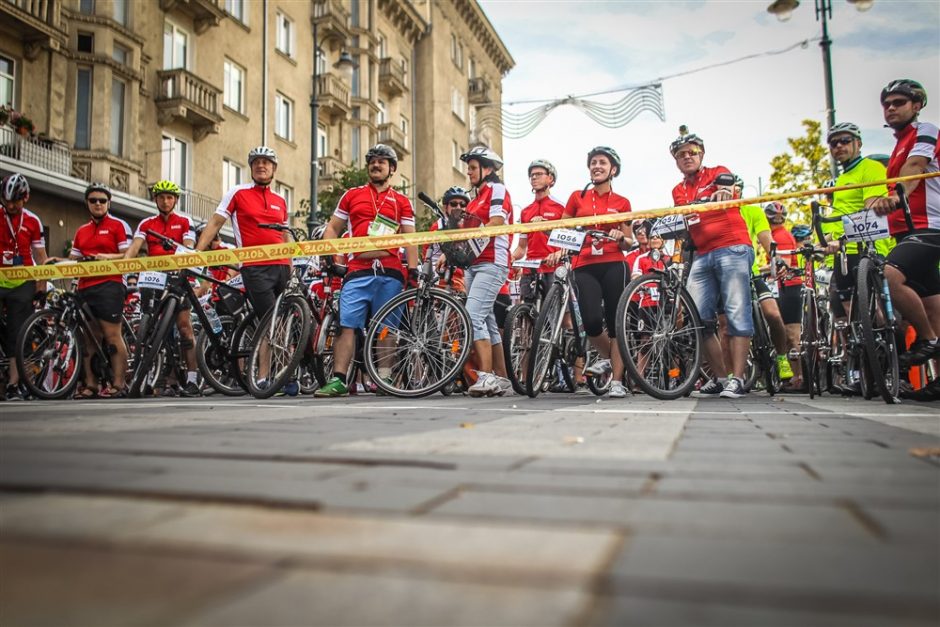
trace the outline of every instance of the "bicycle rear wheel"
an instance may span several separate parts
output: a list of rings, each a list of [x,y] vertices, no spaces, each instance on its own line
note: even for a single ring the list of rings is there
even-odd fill
[[[539,394],[542,388],[542,384],[550,373],[558,353],[558,342],[561,332],[563,317],[563,290],[567,288],[559,283],[555,283],[550,288],[542,304],[533,329],[532,342],[532,347],[525,372],[524,388],[527,395],[534,398]]]
[[[316,337],[314,343],[314,353],[312,367],[318,386],[322,387],[333,377],[334,351],[333,346],[340,332],[338,317],[333,310],[328,310],[324,316],[316,331]]]
[[[858,309],[862,344],[875,392],[880,394],[885,402],[891,404],[897,402],[899,390],[899,366],[897,345],[892,320],[889,319],[883,303],[882,288],[883,277],[870,258],[864,257],[860,260],[857,276],[857,286],[858,298],[852,307]]]
[[[472,344],[472,325],[468,312],[458,300],[443,290],[429,289],[422,291],[413,289],[401,293],[385,304],[374,316],[365,337],[363,352],[365,369],[372,381],[383,391],[396,397],[413,398],[426,396],[441,390],[455,379],[469,355]]]
[[[135,365],[134,373],[130,383],[129,395],[135,398],[140,397],[145,385],[151,381],[150,373],[157,366],[158,375],[162,367],[163,360],[158,360],[158,354],[163,350],[163,346],[170,331],[170,325],[175,324],[178,301],[174,298],[170,298],[162,302],[156,322],[152,328],[152,332],[145,338],[139,338],[143,349],[141,356]]]
[[[211,330],[204,329],[199,335],[196,344],[197,365],[206,382],[216,391],[226,396],[239,396],[244,395],[245,391],[239,381],[239,376],[235,373],[227,346],[234,338],[236,320],[230,316],[220,316],[222,331],[219,339],[220,343],[217,347],[209,337]]]
[[[802,306],[801,329],[801,337],[800,342],[803,381],[811,400],[818,394],[818,351],[817,306],[815,296],[804,292]]]
[[[751,340],[752,357],[758,370],[766,392],[772,396],[779,390],[781,384],[776,362],[776,350],[771,340],[767,322],[758,302],[753,304],[754,310],[755,334]]]
[[[20,379],[31,395],[41,399],[50,400],[66,398],[72,393],[80,377],[85,349],[75,326],[60,324],[61,310],[45,309],[33,313],[27,319],[17,337],[15,357]]]
[[[688,395],[692,390],[699,375],[702,363],[702,326],[698,312],[688,292],[681,286],[677,288],[668,285],[663,274],[651,273],[636,278],[628,284],[621,296],[617,312],[617,339],[630,379],[652,397],[662,400],[672,400]]]
[[[293,295],[284,298],[277,306],[267,313],[255,332],[247,362],[247,372],[246,381],[249,393],[254,397],[260,399],[269,398],[279,391],[295,373],[308,344],[312,325],[312,316],[304,297]]]
[[[508,376],[516,393],[525,395],[525,373],[531,350],[534,326],[537,313],[533,305],[524,303],[514,306],[509,310],[504,325],[504,336],[503,347]]]

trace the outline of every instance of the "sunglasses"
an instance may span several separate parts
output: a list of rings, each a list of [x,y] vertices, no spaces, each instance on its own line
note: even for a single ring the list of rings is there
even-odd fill
[[[466,207],[468,203],[456,201],[450,201],[452,202],[448,202],[448,206],[451,207]]]
[[[676,153],[676,158],[679,159],[697,156],[703,153],[699,150],[686,150]]]
[[[109,201],[108,200],[107,198],[87,198],[86,201],[89,204],[105,204]]]
[[[837,138],[829,141],[829,146],[834,148],[834,147],[846,145],[850,144],[855,140],[852,138],[845,137],[847,138]]]
[[[904,106],[911,101],[909,99],[899,98],[897,99],[887,100],[882,103],[884,109],[895,108],[900,108]]]

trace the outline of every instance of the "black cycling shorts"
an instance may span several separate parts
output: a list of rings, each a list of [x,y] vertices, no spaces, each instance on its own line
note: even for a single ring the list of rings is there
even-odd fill
[[[761,302],[765,300],[774,298],[772,291],[768,286],[765,280],[761,277],[755,276],[751,279],[754,286],[757,297],[757,301]]]
[[[898,236],[898,245],[888,254],[887,263],[899,270],[905,277],[907,286],[914,290],[922,298],[933,296],[940,294],[940,271],[937,266],[940,261],[940,232],[932,231],[928,232],[916,231],[910,234]]]
[[[802,304],[801,299],[802,285],[792,285],[790,286],[781,286],[778,298],[778,303],[784,324],[800,324],[802,316]]]
[[[857,269],[861,256],[857,254],[846,254],[847,274],[843,275],[838,256],[836,256],[830,285],[829,299],[832,315],[836,318],[846,318],[847,314],[844,304],[851,299],[857,279]]]
[[[81,289],[78,293],[82,300],[90,309],[94,317],[99,320],[111,323],[119,323],[123,314],[126,289],[124,285],[115,281],[108,281],[103,283]]]
[[[243,267],[241,271],[247,295],[258,317],[263,317],[274,305],[277,298],[286,288],[292,267],[288,265],[263,265]]]
[[[0,338],[5,354],[12,358],[15,351],[15,341],[19,330],[23,327],[26,320],[34,311],[32,302],[35,295],[36,281],[27,281],[20,286],[13,288],[0,288],[0,316],[4,318],[6,332],[4,337]]]

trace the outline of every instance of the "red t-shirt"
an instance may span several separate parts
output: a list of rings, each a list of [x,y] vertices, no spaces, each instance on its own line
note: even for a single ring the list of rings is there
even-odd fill
[[[887,178],[899,177],[901,168],[910,156],[919,156],[928,158],[927,173],[939,171],[940,142],[937,137],[940,133],[935,125],[923,122],[915,122],[895,133],[897,143],[891,156],[887,168]],[[940,178],[923,179],[908,199],[913,223],[915,229],[925,229],[940,230]],[[889,227],[891,235],[899,235],[908,231],[903,212],[899,210],[889,214]],[[890,185],[891,191],[894,192],[894,185]]]
[[[106,214],[100,222],[90,221],[78,228],[74,237],[71,252],[71,256],[91,257],[97,254],[112,254],[125,252],[129,246],[131,238],[131,230],[128,224],[123,220]],[[78,279],[78,290],[109,282],[125,283],[123,275],[119,274]]]
[[[2,267],[12,266],[15,257],[21,257],[20,265],[31,266],[35,265],[32,255],[32,249],[45,246],[43,231],[43,227],[39,218],[24,207],[17,216],[11,216],[4,210],[0,210],[3,215],[0,227],[0,251],[2,251]]]
[[[641,255],[649,251],[649,248],[643,249],[638,247],[627,252],[624,256],[628,269],[632,274],[636,274],[634,270],[636,259]]]
[[[778,251],[793,251],[798,248],[798,244],[790,231],[784,225],[772,225],[771,234],[774,242],[776,242]],[[799,268],[799,255],[794,253],[790,254],[778,255],[782,261],[795,270]],[[782,282],[782,286],[802,285],[802,277],[798,275]]]
[[[398,232],[401,226],[414,226],[415,220],[412,206],[408,198],[392,188],[380,192],[369,182],[368,184],[347,190],[339,201],[334,216],[348,222],[348,231],[351,237],[363,237],[369,235],[369,227],[378,216],[399,225]],[[364,259],[359,255],[351,253],[348,265],[348,273],[372,269],[374,262],[378,262],[385,270],[398,272],[404,276],[398,248],[386,249],[388,254],[377,259]]]
[[[474,217],[465,221],[465,228],[486,224],[491,218],[502,217],[507,225],[513,222],[513,211],[509,192],[502,183],[486,182],[479,188],[476,195],[470,202],[465,212]],[[510,256],[509,252],[510,238],[508,234],[491,238],[486,247],[471,264],[492,263],[508,267],[510,262]]]
[[[174,211],[168,215],[165,220],[162,215],[152,216],[141,221],[134,235],[134,239],[143,239],[146,243],[149,256],[162,256],[175,254],[175,249],[166,250],[163,245],[163,241],[147,233],[152,230],[165,236],[180,244],[187,240],[195,240],[195,232],[191,219],[187,216],[179,214]]]
[[[686,220],[691,238],[695,245],[698,253],[702,254],[733,245],[752,245],[746,223],[740,214],[740,207],[733,207],[726,210],[687,214]],[[675,206],[685,205],[701,200],[708,200],[717,189],[714,181],[717,176],[730,171],[721,165],[713,168],[702,167],[692,182],[681,181],[672,191]]]
[[[576,191],[571,194],[566,205],[564,217],[579,217],[626,213],[631,211],[631,205],[628,199],[611,191],[602,195],[597,195],[594,189],[589,189],[582,198],[581,191]],[[581,251],[572,261],[573,268],[586,265],[611,262],[624,262],[624,256],[619,243],[606,241],[599,247],[595,247],[587,238],[584,246]],[[591,225],[589,228],[608,232],[615,227],[619,228],[620,224],[612,223]]]
[[[236,186],[228,191],[214,213],[231,220],[237,248],[273,244],[280,244],[284,242],[284,235],[278,230],[258,228],[258,224],[274,223],[287,225],[288,211],[286,200],[267,186],[258,185],[252,182]],[[291,265],[291,259],[271,260],[244,262],[242,266],[271,265]]]
[[[522,210],[520,216],[522,223],[531,223],[535,217],[541,217],[544,221],[561,219],[565,209],[556,199],[550,196],[546,196],[533,202]],[[534,260],[543,259],[553,252],[558,251],[557,247],[547,245],[549,231],[539,231],[526,234],[520,234],[520,239],[527,239],[526,258]],[[554,267],[543,264],[537,269],[541,273],[550,273],[554,271]]]
[[[652,272],[654,269],[659,270],[665,270],[665,260],[666,256],[664,252],[660,250],[661,256],[659,260],[654,261],[652,255],[652,250],[649,250],[637,256],[631,268],[631,275],[643,275]],[[640,307],[649,307],[658,304],[660,296],[656,288],[652,288],[644,294],[640,300]]]

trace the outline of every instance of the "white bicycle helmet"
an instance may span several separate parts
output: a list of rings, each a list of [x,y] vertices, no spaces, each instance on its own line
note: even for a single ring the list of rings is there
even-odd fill
[[[256,158],[266,158],[277,166],[278,160],[276,152],[271,148],[267,146],[259,146],[250,150],[248,154],[248,159],[249,167]]]
[[[494,171],[498,171],[503,166],[503,160],[496,152],[485,146],[477,146],[460,156],[461,161],[468,162],[472,160],[477,160],[482,167],[491,167]]]

